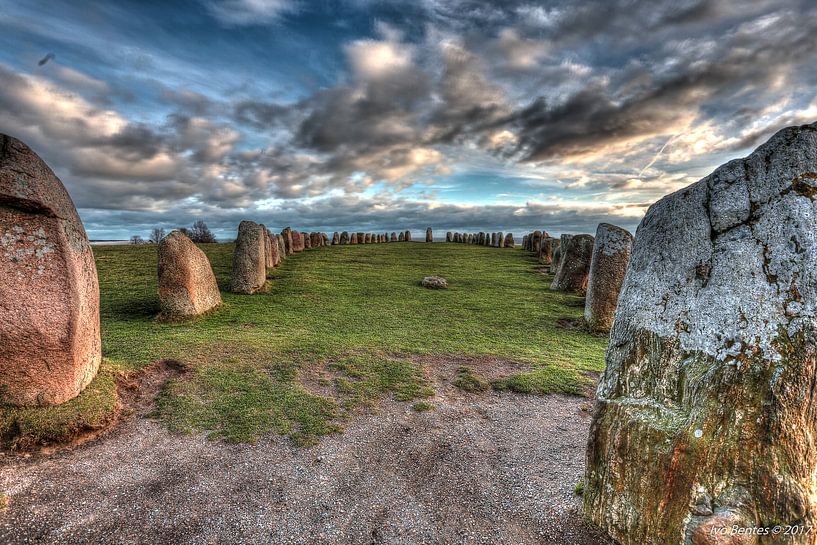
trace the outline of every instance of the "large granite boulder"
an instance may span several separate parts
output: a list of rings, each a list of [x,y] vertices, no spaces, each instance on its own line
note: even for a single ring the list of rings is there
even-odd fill
[[[311,248],[317,248],[323,246],[324,244],[323,238],[321,233],[316,232],[310,234],[311,242]]]
[[[611,335],[606,370],[600,380],[588,447],[583,506],[592,520],[623,545],[677,545],[713,543],[814,544],[813,532],[741,536],[730,534],[732,527],[772,530],[777,527],[817,528],[817,321],[817,236],[817,124],[783,129],[745,159],[731,161],[697,183],[662,199],[651,207],[638,228]]]
[[[230,291],[234,293],[245,294],[255,293],[265,285],[266,279],[265,239],[263,226],[251,221],[245,220],[240,223],[233,256]]]
[[[426,229],[425,242],[429,243],[433,242],[433,237],[432,228],[429,227]]]
[[[619,295],[626,271],[632,247],[633,239],[632,234],[622,228],[602,222],[597,228],[589,273],[584,315],[586,323],[591,331],[598,332],[609,332],[612,325]]]
[[[207,312],[221,304],[220,292],[208,258],[189,238],[179,231],[173,231],[158,243],[158,290],[161,320],[179,320],[194,317]]]
[[[93,254],[81,221],[70,197],[62,183],[34,151],[17,139],[0,134],[0,404],[23,406],[43,406],[60,404],[77,396],[95,377],[101,360],[98,281]]]
[[[560,264],[550,288],[552,290],[574,292],[584,292],[587,287],[590,265],[592,259],[594,239],[591,235],[584,234],[570,237],[566,245],[562,248],[562,252]]]

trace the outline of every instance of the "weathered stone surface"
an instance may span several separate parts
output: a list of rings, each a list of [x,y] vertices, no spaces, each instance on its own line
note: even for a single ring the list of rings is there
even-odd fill
[[[817,241],[814,228],[817,218],[817,124],[783,129],[747,158],[730,162],[702,180],[653,204],[638,228],[611,335],[606,369],[600,381],[588,448],[584,503],[587,514],[622,545],[673,545],[706,542],[708,528],[729,525],[766,528],[785,523],[817,527],[817,498],[815,494],[817,417],[815,377],[817,373]],[[760,536],[759,544],[813,545],[814,535]]]
[[[161,240],[158,246],[158,289],[160,308],[160,320],[175,320],[184,319],[200,315],[218,306],[222,302],[218,286],[209,261],[206,256],[189,238],[179,231],[173,231]]]
[[[390,241],[393,242],[397,242],[398,240],[398,236],[396,232],[392,232]]]
[[[366,233],[364,236],[364,243],[367,244],[371,244],[372,242],[370,233]]]
[[[312,238],[310,234],[305,232],[301,232],[302,242],[303,240],[304,249],[311,249],[312,247]]]
[[[425,242],[429,243],[434,241],[433,240],[433,235],[432,230],[429,226],[426,230]]]
[[[323,246],[327,246],[330,244],[330,240],[327,234],[322,232],[321,235],[321,245]]]
[[[446,242],[448,243],[453,242],[453,233],[451,232],[447,232],[446,235]]]
[[[590,266],[593,250],[594,236],[584,234],[571,237],[562,251],[562,258],[554,279],[550,287],[551,290],[578,292],[584,292],[587,287]]]
[[[361,232],[358,232],[357,234],[357,238],[358,244],[365,244],[366,242],[365,237],[365,233]]]
[[[340,243],[340,236],[338,232],[334,232],[331,241],[331,245],[339,245]]]
[[[448,286],[446,279],[442,277],[436,276],[427,276],[422,279],[421,284],[424,287],[430,289],[446,289]]]
[[[398,236],[398,240],[399,242],[403,242],[405,240],[403,231],[402,233],[401,231]]]
[[[412,240],[411,233],[408,229],[407,231],[406,229],[404,239],[406,242],[410,242]]]
[[[350,240],[349,234],[347,231],[343,231],[340,236],[340,243],[341,245],[345,245],[349,244],[349,238]]]
[[[502,232],[498,232],[497,235],[497,247],[499,248],[503,248],[505,244],[504,235]]]
[[[46,164],[25,143],[0,133],[0,404],[39,406],[60,404],[77,396],[95,377],[101,360],[98,280],[92,251],[82,224],[71,199],[63,185]]]
[[[358,244],[358,234],[353,232],[350,238],[350,244],[354,244],[354,245]]]
[[[631,233],[619,227],[602,222],[597,228],[589,273],[584,315],[586,323],[591,331],[602,332],[608,332],[612,325],[619,295],[626,271],[632,247],[633,237]]]
[[[522,239],[522,247],[524,250],[528,250],[528,235],[524,235]]]
[[[294,253],[298,253],[304,251],[305,247],[304,245],[304,241],[302,233],[297,231],[291,231],[292,243],[292,249]]]
[[[504,247],[509,248],[514,248],[515,246],[514,238],[512,233],[508,233],[505,235],[504,242]]]
[[[251,221],[245,220],[240,223],[233,256],[230,292],[244,294],[250,294],[254,293],[263,287],[266,281],[264,230],[260,225]]]
[[[496,246],[496,237],[497,233],[493,232],[495,233],[490,233],[490,241],[489,245],[493,247],[494,246]]]
[[[294,249],[293,232],[289,226],[283,229],[281,234],[284,239],[285,246],[286,252],[285,250],[286,255],[292,255],[295,251]]]
[[[317,248],[323,246],[323,238],[321,234],[322,233],[312,233],[310,234],[311,242],[311,247],[313,248]]]
[[[559,241],[552,239],[553,241],[554,247],[552,261],[550,267],[550,273],[555,274],[558,270],[559,265],[561,261],[561,246]]]

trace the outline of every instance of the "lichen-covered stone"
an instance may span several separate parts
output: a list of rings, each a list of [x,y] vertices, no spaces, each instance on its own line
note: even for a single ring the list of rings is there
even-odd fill
[[[263,227],[252,221],[245,220],[240,223],[233,256],[230,292],[244,294],[253,294],[263,287],[266,281],[265,235]]]
[[[530,251],[539,254],[543,233],[537,230],[532,233],[531,238],[530,245]],[[544,236],[547,236],[546,232]]]
[[[538,260],[540,264],[550,266],[553,262],[553,255],[557,240],[549,236],[545,236],[540,243],[540,249],[538,255]]]
[[[589,273],[584,315],[586,323],[591,331],[600,332],[608,332],[612,325],[619,295],[626,271],[632,247],[633,239],[632,234],[622,228],[602,222],[597,228]]]
[[[550,288],[552,290],[574,292],[584,292],[587,287],[590,265],[593,251],[594,237],[586,234],[571,236],[562,248],[560,264]]]
[[[24,406],[40,406],[60,404],[77,396],[96,375],[101,359],[98,280],[93,254],[81,221],[67,190],[46,164],[25,143],[0,133],[0,404]]]
[[[590,518],[622,545],[673,545],[726,542],[707,540],[713,528],[730,527],[768,528],[787,524],[817,527],[817,399],[817,321],[817,239],[814,228],[817,218],[817,130],[817,124],[783,129],[745,159],[731,161],[694,185],[670,195],[651,206],[638,228],[612,331],[606,368],[599,384],[588,446],[583,505]],[[814,534],[757,536],[757,544],[813,545]]]
[[[277,241],[279,260],[282,260],[286,258],[286,249],[285,240],[283,235],[279,234],[274,236]]]
[[[189,238],[179,231],[173,231],[158,243],[158,290],[160,309],[160,320],[178,320],[194,317],[207,312],[221,304],[220,292],[208,258]]]

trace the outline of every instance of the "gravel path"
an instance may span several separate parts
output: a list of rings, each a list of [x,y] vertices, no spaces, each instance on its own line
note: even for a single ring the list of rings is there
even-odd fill
[[[107,436],[73,450],[46,456],[19,457],[7,455],[0,457],[0,488],[10,496],[10,507],[0,515],[0,543],[113,543],[438,544],[519,544],[606,545],[583,521],[573,489],[582,472],[589,415],[580,409],[585,399],[564,396],[530,397],[507,393],[466,394],[445,386],[432,401],[436,410],[418,413],[407,403],[384,402],[375,414],[353,418],[343,434],[324,438],[317,446],[305,449],[294,448],[285,437],[271,436],[250,446],[208,441],[204,436],[177,436],[166,431],[160,423],[134,416]]]

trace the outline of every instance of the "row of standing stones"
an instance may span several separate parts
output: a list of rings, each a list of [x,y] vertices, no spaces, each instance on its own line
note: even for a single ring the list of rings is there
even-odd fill
[[[538,256],[539,263],[549,268],[549,272],[555,275],[550,290],[586,293],[584,319],[589,329],[594,332],[609,332],[613,324],[619,296],[624,280],[633,244],[633,235],[621,227],[602,222],[597,228],[595,237],[587,234],[573,235],[564,234],[558,239],[549,236],[546,231],[535,231],[523,236],[522,247]]]
[[[617,302],[605,369],[598,387],[587,450],[583,500],[586,513],[605,532],[623,545],[695,545],[719,543],[813,544],[817,513],[817,402],[817,326],[817,237],[813,228],[817,209],[817,123],[782,130],[748,157],[730,162],[700,181],[651,205],[637,231]],[[0,134],[0,404],[53,405],[75,397],[93,378],[101,360],[98,281],[91,249],[76,210],[62,184],[40,158],[20,141]],[[555,287],[575,283],[567,256],[590,256],[590,268],[600,267],[628,238],[611,226],[599,226],[594,242],[588,234],[556,240],[534,231],[522,243],[556,265]],[[242,222],[236,247],[256,241],[248,253],[265,251],[273,236]],[[306,244],[304,234],[288,230],[274,237],[280,258]],[[171,234],[164,246],[197,258],[189,260],[209,278],[203,259],[179,235]],[[600,275],[588,273],[587,288],[590,298]],[[257,285],[262,275],[252,266]],[[796,530],[781,536],[779,528]],[[204,306],[217,302],[213,295]]]
[[[503,236],[503,232],[485,233],[487,232],[471,233],[446,232],[446,242],[451,243],[459,243],[501,248],[512,248],[515,246],[513,234],[509,233]]]

